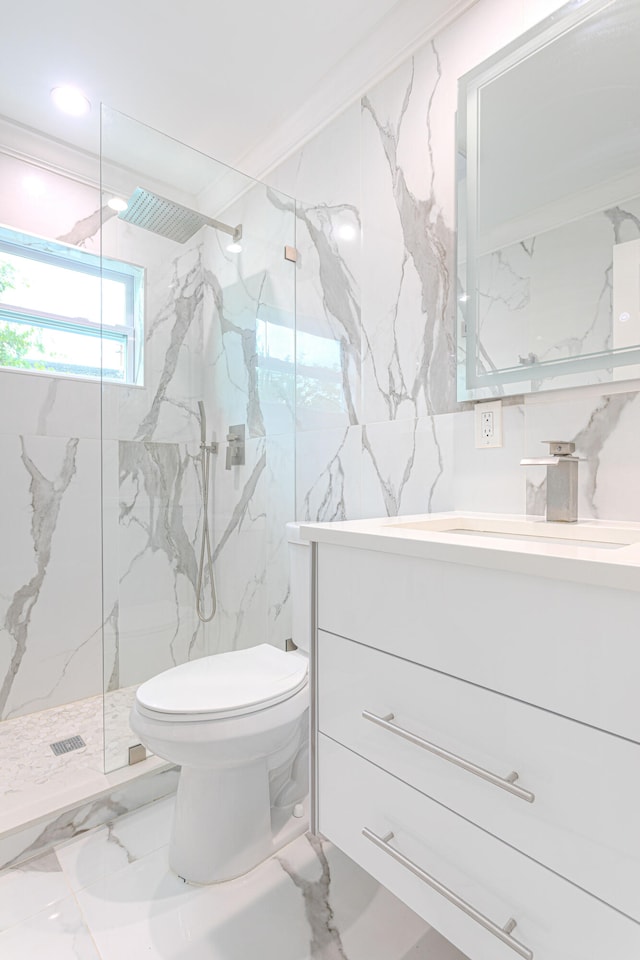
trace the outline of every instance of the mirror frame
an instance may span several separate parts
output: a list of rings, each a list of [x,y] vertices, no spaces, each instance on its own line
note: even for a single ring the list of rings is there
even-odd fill
[[[478,303],[475,295],[476,285],[476,255],[477,237],[479,96],[482,88],[503,73],[599,12],[614,4],[617,0],[571,0],[549,16],[460,78],[458,82],[458,107],[456,123],[456,216],[457,228],[455,276],[457,280],[456,313],[457,396],[459,401],[465,401],[575,387],[575,383],[563,383],[561,378],[599,370],[617,368],[640,363],[640,345],[544,362],[479,372],[477,360],[478,343],[477,330]],[[623,381],[623,376],[607,381],[595,381],[602,386]],[[590,381],[582,385],[593,385],[594,381]]]

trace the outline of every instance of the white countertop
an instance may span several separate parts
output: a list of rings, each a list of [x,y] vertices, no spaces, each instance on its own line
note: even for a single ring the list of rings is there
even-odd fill
[[[538,517],[455,512],[320,523],[301,523],[300,534],[302,538],[317,542],[502,570],[640,592],[640,523],[592,520],[581,520],[576,523],[550,523]]]

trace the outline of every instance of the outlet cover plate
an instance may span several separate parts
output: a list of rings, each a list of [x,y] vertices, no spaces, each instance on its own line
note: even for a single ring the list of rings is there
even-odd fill
[[[503,446],[502,415],[502,400],[486,402],[481,402],[474,405],[475,443],[476,448],[498,448]]]

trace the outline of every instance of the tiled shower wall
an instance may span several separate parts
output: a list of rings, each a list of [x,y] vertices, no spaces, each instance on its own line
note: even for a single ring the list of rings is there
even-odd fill
[[[205,651],[206,640],[193,612],[194,544],[200,519],[198,482],[194,459],[198,448],[188,442],[200,432],[190,410],[172,418],[172,401],[184,404],[199,390],[189,360],[200,355],[203,336],[198,288],[202,286],[199,250],[174,252],[172,244],[150,235],[131,238],[105,207],[104,252],[146,266],[146,370],[144,387],[124,387],[16,371],[0,371],[0,441],[3,445],[0,509],[3,548],[0,570],[0,718],[15,717],[100,693],[103,687],[102,587],[105,606],[105,671],[108,690],[131,684],[158,670]],[[100,249],[100,191],[74,179],[5,155],[2,160],[1,220],[9,226],[76,245],[97,253]],[[24,185],[36,180],[42,192],[30,201]],[[177,347],[169,363],[170,343]]]
[[[100,384],[1,370],[0,379],[0,719],[17,716],[100,692],[102,683],[100,495]],[[0,157],[0,221],[15,228],[84,245],[95,251],[95,235],[99,226],[99,214],[90,223],[85,219],[99,209],[99,191],[34,168],[18,159]],[[43,192],[36,196],[28,188],[35,178]]]
[[[519,467],[520,458],[545,451],[539,442],[548,438],[575,439],[581,456],[581,515],[640,520],[637,474],[640,469],[640,398],[635,391],[603,398],[585,388],[529,397],[504,407],[504,448],[475,450],[472,411],[456,403],[454,341],[455,122],[457,78],[561,5],[553,0],[480,0],[469,11],[424,46],[318,134],[267,178],[273,185],[296,196],[298,264],[297,305],[298,359],[296,494],[298,517],[323,520],[453,509],[542,513],[544,470]],[[309,361],[315,343],[316,364]]]
[[[184,247],[119,221],[106,208],[102,242],[105,254],[146,267],[145,385],[104,384],[14,371],[0,371],[0,539],[0,718],[14,717],[98,694],[103,687],[102,592],[104,587],[104,678],[108,691],[134,685],[173,665],[204,654],[269,641],[282,644],[289,634],[285,523],[293,514],[293,368],[294,278],[292,265],[282,260],[283,245],[294,243],[292,213],[275,210],[258,186],[241,198],[239,214],[251,243],[240,259],[227,253],[220,236],[206,228]],[[100,249],[100,196],[96,189],[6,155],[0,158],[0,220],[15,228],[77,244],[95,252]],[[195,598],[202,518],[198,399],[206,401],[209,439],[220,440],[220,453],[213,458],[210,510],[218,603],[216,620],[204,627],[195,616]],[[271,388],[263,372],[264,344],[256,342],[257,316],[272,319],[291,342],[289,370]],[[235,422],[247,424],[246,466],[225,470],[226,432]],[[24,201],[23,181],[36,175],[45,190],[45,200]]]

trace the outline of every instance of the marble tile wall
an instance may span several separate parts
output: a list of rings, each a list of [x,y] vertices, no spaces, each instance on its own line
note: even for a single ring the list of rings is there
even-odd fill
[[[202,364],[204,280],[201,237],[182,245],[120,221],[111,222],[102,230],[105,253],[146,266],[144,385],[103,385],[102,442],[103,557],[105,685],[109,691],[141,682],[157,673],[207,652],[208,637],[195,612],[198,540],[202,516],[197,399],[202,396]],[[107,743],[115,733],[106,719],[105,736]]]
[[[448,509],[454,506],[454,456],[456,421],[454,334],[454,118],[457,77],[522,30],[522,8],[490,0],[472,10],[366,94],[271,175],[273,185],[296,196],[297,285],[296,506],[298,517],[319,520]],[[491,18],[492,30],[477,29],[481,15]]]
[[[100,496],[100,384],[5,370],[0,371],[0,666],[0,719],[16,717],[100,692],[102,686]],[[97,251],[96,231],[99,225],[99,191],[0,154],[0,221],[21,230],[70,241],[71,234],[89,250]],[[32,190],[35,182],[41,192],[36,196]]]
[[[133,385],[89,383],[24,373],[0,371],[0,497],[3,541],[12,545],[0,554],[0,717],[12,717],[98,694],[103,682],[102,629],[104,625],[104,672],[107,691],[128,687],[187,659],[269,640],[282,645],[290,635],[285,522],[294,515],[294,268],[281,253],[295,241],[291,203],[247,179],[230,215],[243,224],[245,245],[241,255],[228,253],[226,236],[205,228],[183,246],[103,213],[102,245],[105,255],[145,266],[144,383]],[[31,165],[10,160],[2,171],[0,219],[27,231],[52,235],[92,250],[100,249],[99,192],[45,172],[50,198],[39,220],[38,209],[17,209],[12,199]],[[218,608],[213,624],[201,625],[195,613],[195,597],[203,519],[198,400],[205,400],[209,439],[219,441],[219,453],[212,457],[209,510]],[[236,422],[247,425],[246,465],[226,471],[227,431]]]
[[[284,246],[295,246],[295,225],[291,199],[248,180],[242,195],[224,211],[224,222],[243,225],[242,252],[228,252],[228,237],[215,231],[204,231],[205,345],[203,356],[203,390],[211,436],[222,443],[213,465],[214,566],[218,611],[209,628],[209,649],[216,653],[270,641],[281,646],[291,636],[285,523],[294,517],[295,266],[284,258]],[[231,425],[246,426],[245,465],[226,468],[227,435]]]
[[[576,440],[590,462],[582,471],[581,513],[590,516],[635,518],[638,511],[633,485],[640,458],[634,431],[637,401],[635,393],[602,397],[582,388],[504,405],[504,448],[484,451],[475,449],[472,410],[456,402],[454,344],[455,110],[459,77],[561,5],[557,0],[481,0],[346,110],[270,175],[269,182],[296,199],[297,289],[296,506],[298,518],[326,520],[452,509],[517,512],[541,512],[543,476],[519,466],[520,457],[536,455],[548,433]],[[589,293],[589,337],[597,334],[606,264],[601,264]],[[624,216],[625,239],[634,237],[635,221]],[[604,227],[620,230],[610,217]]]
[[[13,717],[98,694],[103,686],[102,585],[104,589],[106,681],[109,690],[139,682],[153,673],[206,651],[206,637],[195,617],[193,598],[196,579],[195,547],[201,516],[197,447],[189,441],[199,435],[195,398],[202,395],[203,287],[202,251],[197,242],[184,249],[165,239],[124,224],[104,208],[103,252],[146,267],[145,385],[108,385],[16,372],[0,372],[0,439],[3,467],[0,483],[3,542],[12,544],[0,561],[0,717]],[[96,252],[100,249],[100,196],[97,190],[22,162],[2,158],[2,220],[28,232],[49,235]],[[45,184],[47,204],[16,206],[12,201],[27,177],[36,175]],[[104,565],[102,569],[102,530],[104,534]]]

